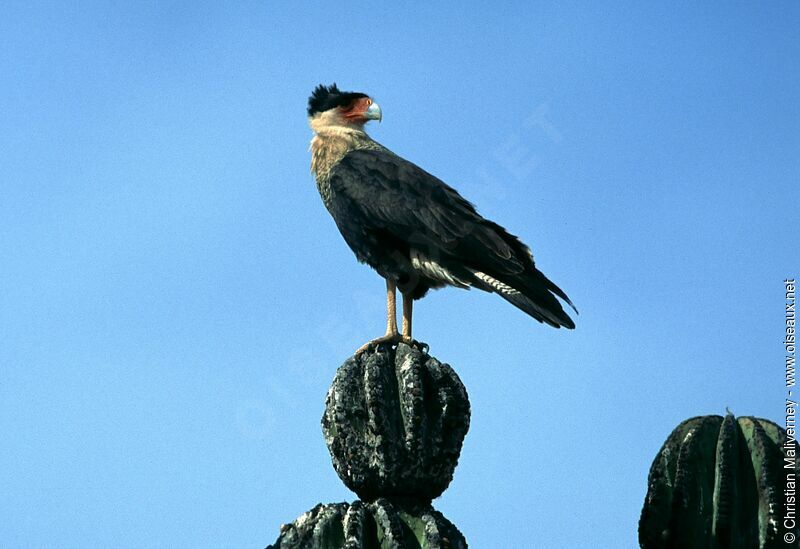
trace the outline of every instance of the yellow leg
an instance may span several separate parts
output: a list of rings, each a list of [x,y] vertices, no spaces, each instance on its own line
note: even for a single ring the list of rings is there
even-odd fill
[[[387,279],[386,283],[387,289],[387,328],[386,335],[396,335],[398,331],[397,327],[396,310],[396,286],[395,282]]]
[[[383,343],[397,343],[402,339],[398,332],[396,316],[396,286],[395,282],[387,279],[386,283],[387,291],[387,329],[385,335],[374,339],[364,344],[354,354],[359,355],[371,347]],[[404,302],[404,313],[405,311],[405,300]],[[403,327],[405,328],[405,317]]]
[[[402,340],[408,343],[413,341],[412,336],[412,326],[413,304],[413,300],[411,296],[403,294],[403,306],[402,329]]]

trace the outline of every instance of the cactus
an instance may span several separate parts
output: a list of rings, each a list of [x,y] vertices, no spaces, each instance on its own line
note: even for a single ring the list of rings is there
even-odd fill
[[[786,547],[783,536],[784,496],[786,473],[795,473],[796,469],[784,469],[787,447],[797,447],[795,442],[787,443],[787,433],[771,421],[750,417],[735,418],[730,412],[727,416],[702,416],[683,421],[670,435],[652,464],[648,479],[648,489],[639,524],[639,543],[644,549],[741,548],[759,548]]]
[[[466,541],[456,527],[430,505],[432,499],[439,496],[450,483],[469,424],[470,410],[466,390],[453,370],[417,348],[400,343],[396,348],[379,346],[347,360],[339,369],[328,393],[322,422],[323,432],[335,469],[344,483],[364,500],[352,503],[320,504],[288,525],[283,525],[277,541],[266,549],[467,549]]]
[[[466,549],[467,545],[463,535],[447,519],[428,505],[413,504],[407,507],[396,505],[382,498],[370,503],[357,501],[352,504],[345,503],[318,505],[292,523],[281,527],[281,532],[276,542],[266,549]]]
[[[363,500],[372,501],[378,497],[425,502],[439,496],[450,483],[469,424],[470,408],[466,390],[454,371],[425,352],[401,343],[394,349],[389,346],[380,346],[348,360],[339,368],[327,396],[325,412],[322,419],[323,433],[331,455],[334,467],[342,481]]]

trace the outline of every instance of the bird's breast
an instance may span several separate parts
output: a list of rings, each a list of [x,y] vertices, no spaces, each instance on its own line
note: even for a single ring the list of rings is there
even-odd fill
[[[330,177],[328,173],[323,176],[316,176],[316,183],[318,191],[322,199],[324,204],[329,211],[331,210],[332,195],[332,191],[330,183]]]

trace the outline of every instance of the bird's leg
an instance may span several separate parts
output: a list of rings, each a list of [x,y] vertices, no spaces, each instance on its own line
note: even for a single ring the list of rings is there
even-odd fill
[[[413,342],[412,333],[413,298],[410,295],[403,293],[403,306],[402,329],[402,341],[409,344]]]
[[[396,336],[398,332],[396,314],[397,314],[396,305],[396,284],[394,281],[387,279],[386,283],[387,289],[387,330],[385,336]]]
[[[387,295],[387,330],[385,335],[374,339],[368,342],[358,349],[354,355],[358,356],[373,346],[383,343],[397,343],[402,338],[398,332],[396,314],[396,285],[394,281],[386,279]]]

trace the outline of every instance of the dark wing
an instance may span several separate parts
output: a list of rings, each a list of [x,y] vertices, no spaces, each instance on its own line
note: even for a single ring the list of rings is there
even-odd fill
[[[340,212],[342,216],[357,214],[359,221],[412,249],[416,249],[460,278],[479,288],[497,293],[538,320],[556,326],[574,327],[574,323],[566,314],[553,293],[571,304],[566,294],[536,269],[530,250],[517,238],[498,225],[480,216],[473,205],[459,195],[456,190],[419,167],[387,150],[359,150],[348,153],[333,169],[330,180],[331,188],[339,203],[349,210]]]

